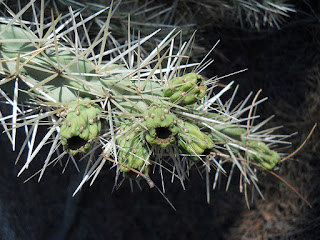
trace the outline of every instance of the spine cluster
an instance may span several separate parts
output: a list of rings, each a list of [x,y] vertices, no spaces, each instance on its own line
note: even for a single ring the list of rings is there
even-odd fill
[[[237,166],[246,178],[246,173],[253,174],[250,164],[271,170],[279,163],[281,157],[268,143],[268,134],[258,135],[257,130],[263,125],[256,127],[249,124],[252,119],[242,120],[239,116],[257,105],[246,106],[248,98],[234,110],[230,110],[232,99],[224,105],[219,98],[231,85],[214,94],[213,90],[218,86],[213,81],[207,80],[199,73],[202,66],[197,66],[193,72],[188,70],[189,64],[182,65],[180,56],[186,55],[187,46],[191,45],[191,40],[174,54],[174,43],[177,34],[170,33],[143,61],[141,54],[141,44],[154,35],[147,36],[124,46],[106,49],[107,39],[110,33],[106,26],[95,40],[87,39],[88,46],[78,47],[82,44],[77,40],[71,41],[68,34],[70,29],[65,30],[65,34],[60,33],[61,29],[51,24],[43,33],[44,25],[33,31],[21,23],[17,24],[14,18],[8,23],[0,24],[0,58],[1,94],[13,108],[12,116],[0,120],[6,131],[9,132],[7,119],[11,120],[11,135],[7,133],[14,147],[16,128],[25,127],[27,136],[23,147],[29,147],[30,152],[23,170],[27,168],[43,145],[54,140],[43,169],[49,164],[50,159],[60,144],[64,147],[64,154],[59,155],[58,159],[67,154],[77,157],[81,154],[88,154],[89,158],[85,181],[99,173],[106,160],[111,159],[117,166],[117,173],[122,173],[126,177],[131,177],[132,169],[144,176],[152,173],[151,168],[159,167],[162,171],[163,161],[172,167],[172,175],[183,181],[190,167],[199,163],[224,171],[222,164],[229,162]],[[51,128],[47,128],[47,133],[34,150],[33,145],[40,121],[50,122]],[[99,151],[99,157],[95,160],[94,155],[92,151]],[[251,176],[250,180],[255,181],[255,176]],[[79,25],[73,25],[75,30]],[[77,34],[75,39],[80,38]]]
[[[23,85],[29,93],[31,88],[34,92],[48,97],[64,106],[66,116],[60,129],[61,142],[65,150],[71,154],[84,153],[90,149],[91,143],[101,132],[101,120],[102,108],[97,104],[89,101],[98,98],[103,89],[119,94],[133,95],[136,83],[128,78],[120,78],[123,74],[107,72],[99,76],[90,76],[86,73],[96,73],[93,64],[84,58],[78,58],[75,62],[76,54],[72,49],[66,47],[45,45],[38,47],[30,40],[35,37],[29,32],[18,27],[12,26],[8,28],[2,24],[0,28],[4,33],[1,38],[25,39],[25,42],[20,43],[5,42],[0,45],[2,60],[1,72],[4,77],[3,89],[10,91],[13,87],[10,78],[17,77],[23,80]],[[207,93],[207,88],[204,78],[200,75],[192,72],[173,78],[166,83],[161,93],[149,91],[150,95],[156,94],[165,98],[166,102],[148,100],[138,99],[131,100],[134,104],[122,99],[117,103],[129,112],[139,112],[136,107],[144,105],[141,120],[141,126],[136,126],[137,131],[129,124],[120,126],[121,131],[127,130],[127,134],[118,138],[117,142],[119,146],[119,162],[126,164],[130,167],[139,170],[146,169],[146,159],[150,156],[147,145],[155,145],[164,149],[170,146],[178,148],[180,152],[189,153],[192,160],[198,161],[205,152],[213,150],[215,145],[236,142],[244,148],[231,147],[236,153],[243,149],[250,150],[247,155],[249,159],[270,170],[278,163],[280,158],[277,152],[270,150],[266,144],[260,141],[248,141],[243,137],[248,133],[245,127],[225,122],[221,124],[211,124],[209,129],[199,122],[180,116],[179,111],[185,111],[191,111]],[[208,117],[220,121],[222,116],[218,114],[200,112]],[[27,96],[25,92],[18,97],[21,102],[34,97],[31,93]],[[152,82],[152,87],[156,89],[161,87],[160,83]],[[127,172],[128,168],[120,166],[121,171]],[[113,69],[123,69],[117,65],[112,65]],[[76,79],[72,76],[75,72],[80,72]],[[173,106],[180,106],[186,109],[181,110]],[[17,72],[18,59],[21,62]],[[169,105],[170,101],[173,105]]]

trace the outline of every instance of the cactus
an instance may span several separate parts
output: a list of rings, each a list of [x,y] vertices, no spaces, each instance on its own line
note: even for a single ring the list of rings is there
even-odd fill
[[[178,142],[182,149],[183,149],[187,152],[192,155],[196,155],[191,157],[192,160],[197,161],[200,159],[198,155],[200,155],[204,154],[206,150],[211,150],[214,146],[214,144],[211,138],[200,130],[198,126],[192,123],[184,121],[179,121],[178,125],[180,129],[179,136],[180,137]]]
[[[244,175],[251,174],[245,181],[256,181],[257,177],[252,169],[256,165],[248,164],[248,159],[270,170],[279,162],[279,154],[265,145],[264,141],[282,142],[277,140],[277,135],[256,133],[263,124],[257,126],[243,127],[242,122],[247,122],[246,118],[242,119],[241,116],[262,101],[246,105],[250,96],[238,108],[231,110],[231,100],[224,105],[219,97],[226,91],[231,88],[232,82],[214,96],[210,96],[211,88],[219,89],[216,85],[199,74],[203,61],[190,73],[189,68],[195,65],[182,62],[193,39],[181,45],[181,49],[175,50],[174,45],[178,40],[179,34],[171,31],[144,59],[140,52],[146,52],[142,45],[153,37],[156,32],[135,41],[129,41],[121,47],[116,42],[114,48],[105,48],[110,35],[108,19],[95,40],[85,34],[82,38],[76,30],[85,25],[85,19],[73,24],[74,38],[69,38],[70,29],[61,29],[68,24],[56,27],[56,19],[45,24],[37,19],[41,27],[33,29],[31,23],[29,27],[13,18],[0,25],[0,56],[1,94],[13,108],[11,115],[1,121],[14,148],[17,128],[26,127],[26,139],[21,151],[27,146],[30,153],[19,175],[26,169],[42,147],[53,139],[51,148],[42,171],[50,164],[50,160],[61,142],[65,153],[58,155],[59,160],[66,154],[78,157],[79,153],[86,153],[88,164],[84,177],[77,190],[91,178],[95,180],[106,160],[111,159],[117,167],[117,174],[123,173],[123,177],[130,177],[133,168],[143,176],[149,175],[149,167],[167,169],[183,183],[189,171],[202,160],[208,163],[205,171],[209,172],[212,166],[219,171],[225,171],[221,165],[232,162]],[[33,145],[37,127],[43,121],[50,124],[46,135],[34,149]],[[102,150],[102,154],[95,160],[93,152]],[[12,129],[7,129],[7,120],[11,120]],[[89,46],[82,46],[81,42],[86,42]],[[35,7],[31,1],[30,6]]]
[[[241,24],[241,27],[246,28],[260,30],[266,27],[275,27],[279,29],[286,19],[290,17],[290,13],[295,12],[294,5],[294,1],[284,0],[262,0],[258,1],[252,0],[218,0],[214,1],[208,0],[204,0],[198,5],[203,6],[207,9],[207,14],[211,17],[214,22],[228,22],[232,24],[239,23]]]
[[[160,146],[161,148],[165,148],[171,144],[175,143],[175,137],[178,132],[177,123],[177,118],[175,114],[171,113],[169,107],[160,105],[153,104],[155,105],[150,106],[148,110],[144,116],[145,122],[143,123],[148,129],[146,136],[146,141],[151,144],[155,144]]]
[[[168,88],[164,89],[163,93],[165,97],[170,97],[170,101],[174,103],[176,103],[182,106],[188,105],[194,103],[204,97],[207,91],[207,87],[206,86],[203,78],[201,75],[194,73],[189,73],[179,77],[178,77],[171,79],[168,83]]]
[[[90,103],[90,99],[80,99],[76,104],[70,104],[66,110],[66,117],[60,131],[61,142],[64,147],[64,150],[70,151],[70,154],[74,155],[80,152],[86,153],[89,150],[91,145],[90,142],[94,140],[99,134],[101,130],[101,123],[100,119],[101,115],[101,108],[98,104],[94,103]]]
[[[99,76],[95,69],[94,64],[89,61],[85,58],[79,58],[75,61],[77,55],[73,49],[59,45],[55,48],[52,44],[47,46],[37,47],[30,43],[30,39],[41,40],[34,36],[28,31],[15,26],[12,26],[6,29],[5,24],[0,24],[0,32],[5,30],[1,36],[0,39],[9,39],[12,37],[20,39],[24,39],[25,42],[16,44],[15,42],[4,42],[0,45],[3,62],[1,74],[7,78],[11,76],[12,73],[19,74],[23,81],[31,83],[34,86],[31,89],[38,93],[37,88],[43,89],[50,98],[54,101],[64,103],[74,102],[80,94],[81,97],[89,97],[93,98],[97,95],[101,94],[103,88],[107,88],[115,92],[127,93],[124,89],[128,86],[129,79],[122,79],[124,74],[119,73],[124,69],[117,65],[110,65],[109,68],[113,70],[118,69],[116,73]],[[13,89],[12,81],[2,85],[3,89],[8,90]],[[20,67],[18,72],[15,71],[17,66],[16,59],[19,52],[20,56]],[[26,96],[24,95],[19,97],[21,101],[26,101],[31,95]],[[6,76],[9,71],[11,74]],[[34,55],[30,54],[35,51]],[[77,74],[75,78],[74,74]]]
[[[118,157],[118,161],[124,165],[120,165],[120,171],[127,173],[131,170],[125,166],[135,169],[144,173],[148,173],[148,165],[146,159],[148,156],[149,152],[145,142],[142,136],[143,132],[137,126],[133,128],[133,122],[129,121],[128,123],[122,125],[120,128],[120,136],[117,140],[120,149]],[[122,135],[121,132],[127,132]]]
[[[262,142],[250,141],[248,143],[248,148],[258,153],[258,154],[253,153],[249,152],[248,154],[248,158],[269,170],[272,170],[280,160],[280,156],[279,155],[276,151],[272,150],[270,150],[266,144]]]

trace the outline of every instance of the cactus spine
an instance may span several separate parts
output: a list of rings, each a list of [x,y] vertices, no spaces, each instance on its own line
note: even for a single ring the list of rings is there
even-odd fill
[[[244,120],[239,117],[255,105],[243,106],[233,112],[223,105],[219,96],[230,88],[225,87],[214,97],[210,96],[209,88],[215,87],[196,71],[203,67],[198,65],[194,72],[179,74],[189,71],[190,64],[183,65],[181,56],[186,56],[187,47],[191,45],[192,40],[188,41],[176,54],[173,46],[178,34],[169,33],[150,54],[143,59],[140,49],[143,43],[152,38],[155,33],[122,46],[106,49],[107,39],[110,34],[108,20],[97,39],[87,39],[88,47],[80,45],[78,33],[74,30],[74,43],[67,35],[70,29],[62,30],[55,27],[55,23],[48,23],[49,28],[44,25],[34,31],[22,24],[15,26],[18,22],[14,18],[8,23],[0,24],[0,57],[1,93],[13,107],[12,127],[10,138],[15,139],[15,128],[24,126],[34,133],[26,135],[26,143],[36,134],[35,127],[44,119],[52,125],[34,152],[31,144],[25,144],[31,149],[25,165],[22,170],[26,169],[43,145],[53,139],[53,143],[47,159],[50,159],[61,142],[66,154],[74,155],[102,149],[102,153],[97,160],[90,154],[84,182],[99,173],[107,158],[118,160],[117,173],[122,172],[129,177],[130,167],[145,175],[149,174],[151,164],[154,168],[169,169],[162,164],[168,163],[171,173],[183,182],[188,174],[189,170],[201,160],[210,161],[206,168],[209,173],[211,165],[224,171],[222,164],[229,162],[236,165],[240,171],[252,174],[250,180],[255,181],[256,177],[251,165],[237,159],[252,161],[268,169],[274,168],[279,161],[280,155],[263,142],[276,139],[276,136],[256,134],[254,125],[247,129],[241,125]],[[215,152],[217,159],[205,158],[208,152]],[[174,66],[163,62],[167,57]],[[77,29],[78,25],[74,24],[72,29]],[[47,32],[38,33],[45,28]],[[79,25],[84,26],[84,19]],[[2,122],[3,126],[8,129],[7,125]],[[21,105],[28,110],[20,109]]]

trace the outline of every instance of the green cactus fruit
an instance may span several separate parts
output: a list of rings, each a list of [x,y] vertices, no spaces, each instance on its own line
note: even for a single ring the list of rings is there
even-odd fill
[[[201,75],[194,73],[189,73],[179,77],[178,77],[171,79],[168,83],[168,87],[163,90],[163,95],[166,97],[170,97],[170,101],[174,103],[176,103],[182,106],[188,105],[194,103],[199,100],[205,96],[207,89],[207,85],[206,87],[204,79]]]
[[[148,129],[145,138],[147,142],[153,145],[158,145],[162,148],[165,148],[171,144],[175,142],[175,137],[178,132],[178,128],[176,125],[178,119],[175,114],[171,113],[169,107],[164,105],[160,105],[153,104],[149,108],[144,115],[144,120],[145,118],[144,124]]]
[[[118,158],[118,162],[124,165],[120,165],[120,171],[124,173],[124,176],[130,176],[129,172],[131,172],[131,170],[125,166],[135,169],[143,173],[148,173],[148,166],[145,159],[148,157],[149,152],[145,142],[143,138],[143,132],[139,129],[141,127],[133,126],[131,121],[127,122],[120,127],[120,131],[125,133],[121,134],[117,139],[117,142],[120,147]]]
[[[200,155],[204,154],[206,150],[209,150],[213,148],[214,144],[212,140],[208,135],[201,131],[199,127],[192,123],[180,120],[179,119],[178,124],[178,125],[180,129],[179,135],[179,139],[178,141],[179,145],[183,150],[192,155]],[[199,161],[199,157],[195,156],[192,156],[191,159],[195,161]]]
[[[280,156],[279,155],[276,151],[269,149],[267,145],[263,142],[249,141],[248,144],[248,149],[253,150],[258,153],[256,154],[252,153],[248,153],[248,158],[253,161],[269,170],[272,170],[280,160]]]
[[[78,153],[85,153],[90,149],[92,140],[98,136],[101,130],[101,123],[100,119],[101,113],[101,107],[95,103],[91,103],[89,97],[84,99],[79,99],[79,102],[72,104],[68,105],[67,114],[63,124],[60,131],[61,140],[64,150],[68,151],[70,154],[74,155]]]

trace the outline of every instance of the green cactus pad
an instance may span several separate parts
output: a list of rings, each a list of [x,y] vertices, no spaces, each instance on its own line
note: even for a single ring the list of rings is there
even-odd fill
[[[165,148],[171,144],[175,141],[175,137],[178,132],[178,129],[176,125],[178,119],[175,114],[171,113],[169,107],[164,105],[159,105],[153,104],[155,105],[151,105],[144,115],[144,120],[145,118],[144,124],[148,130],[145,137],[147,142],[153,145],[158,145],[162,148]]]
[[[36,38],[32,31],[28,31],[22,28],[21,28],[14,26],[7,27],[7,25],[5,24],[0,24],[0,32],[4,30],[6,27],[6,29],[0,36],[0,40],[3,40],[10,39],[10,41],[5,41],[1,42],[0,47],[0,51],[11,58],[16,58],[19,52],[22,56],[23,53],[29,53],[36,50],[37,49],[35,43],[33,44],[30,40]]]
[[[68,106],[67,113],[66,117],[60,131],[61,140],[64,150],[68,151],[70,154],[74,155],[78,153],[84,153],[88,151],[91,146],[91,142],[94,138],[98,136],[101,130],[101,123],[100,118],[101,112],[101,108],[98,104],[94,103],[90,103],[90,99],[86,98],[87,99],[79,99],[79,102]]]
[[[77,55],[73,49],[59,44],[56,46],[51,43],[44,44],[46,40],[40,41],[36,35],[31,32],[19,27],[15,26],[6,27],[4,24],[0,24],[0,32],[4,31],[0,37],[0,70],[0,77],[5,78],[13,72],[22,79],[22,83],[26,82],[33,86],[45,81],[41,86],[32,90],[38,95],[40,90],[56,101],[66,104],[77,100],[77,96],[88,97],[104,94],[103,88],[107,89],[116,94],[136,94],[135,88],[129,78],[125,77],[126,73],[126,68],[115,64],[110,64],[101,76],[97,76],[97,72],[94,64],[87,59],[80,51]],[[8,81],[0,87],[9,93],[13,88],[13,81]],[[19,101],[23,102],[32,96],[22,93],[19,97]],[[16,73],[17,65],[16,57],[20,54],[19,62],[22,67]],[[22,89],[28,91],[30,86],[25,85]],[[1,41],[1,40],[14,39],[11,41]],[[159,86],[152,86],[156,88]]]
[[[168,83],[168,87],[162,91],[165,97],[170,97],[170,101],[174,103],[176,103],[182,106],[188,105],[194,103],[204,97],[206,93],[207,89],[207,87],[203,78],[201,75],[194,73],[189,73],[179,77],[178,77],[171,79]]]

